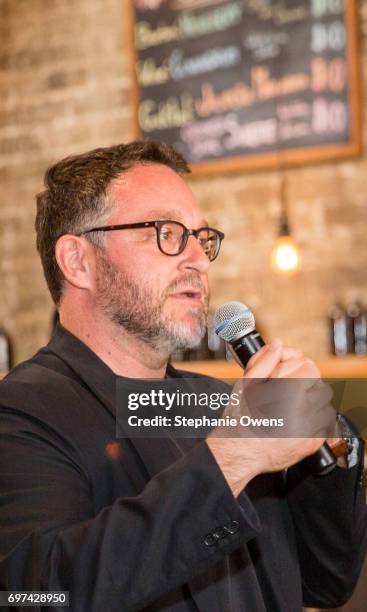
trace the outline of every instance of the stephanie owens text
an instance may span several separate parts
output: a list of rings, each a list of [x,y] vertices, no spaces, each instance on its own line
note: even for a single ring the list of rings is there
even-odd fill
[[[189,427],[195,429],[205,427],[232,427],[234,428],[239,426],[244,427],[284,427],[284,418],[253,418],[248,416],[234,417],[227,416],[220,418],[212,418],[204,416],[194,418],[181,415],[177,415],[173,418],[160,415],[156,415],[152,417],[139,417],[135,414],[128,417],[128,425],[132,427],[150,427],[154,428],[158,427]]]

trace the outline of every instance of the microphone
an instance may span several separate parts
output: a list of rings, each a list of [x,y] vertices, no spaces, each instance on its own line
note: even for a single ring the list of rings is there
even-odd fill
[[[239,365],[245,368],[249,360],[265,343],[255,326],[255,319],[253,313],[244,303],[233,301],[224,304],[216,310],[214,317],[214,327],[215,331],[222,339],[226,341],[228,348]],[[299,462],[306,467],[308,471],[315,475],[323,475],[328,473],[334,469],[336,465],[336,459],[332,451],[325,441],[320,449],[315,453]]]

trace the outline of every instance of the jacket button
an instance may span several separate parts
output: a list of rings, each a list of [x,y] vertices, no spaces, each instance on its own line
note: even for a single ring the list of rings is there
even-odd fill
[[[224,528],[228,533],[232,535],[239,531],[239,523],[236,521],[231,521],[229,524],[224,527]]]
[[[217,542],[217,538],[212,534],[209,534],[205,537],[204,542],[206,546],[212,546]]]
[[[228,532],[225,527],[218,527],[213,533],[214,537],[217,539],[222,539],[228,536]]]

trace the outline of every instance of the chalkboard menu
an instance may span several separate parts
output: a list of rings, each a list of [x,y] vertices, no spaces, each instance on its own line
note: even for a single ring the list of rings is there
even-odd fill
[[[196,174],[241,169],[258,169],[344,157],[360,153],[360,118],[357,58],[356,8],[354,0],[163,0],[135,0],[131,5],[132,13],[137,132],[141,137],[160,140],[173,145],[187,158]]]

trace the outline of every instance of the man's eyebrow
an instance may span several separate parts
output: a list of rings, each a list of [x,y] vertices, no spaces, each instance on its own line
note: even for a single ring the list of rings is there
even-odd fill
[[[167,220],[178,221],[182,222],[182,216],[177,210],[157,209],[152,209],[146,213],[147,219],[156,220]],[[200,227],[206,227],[209,225],[206,219],[202,219],[200,223]]]

